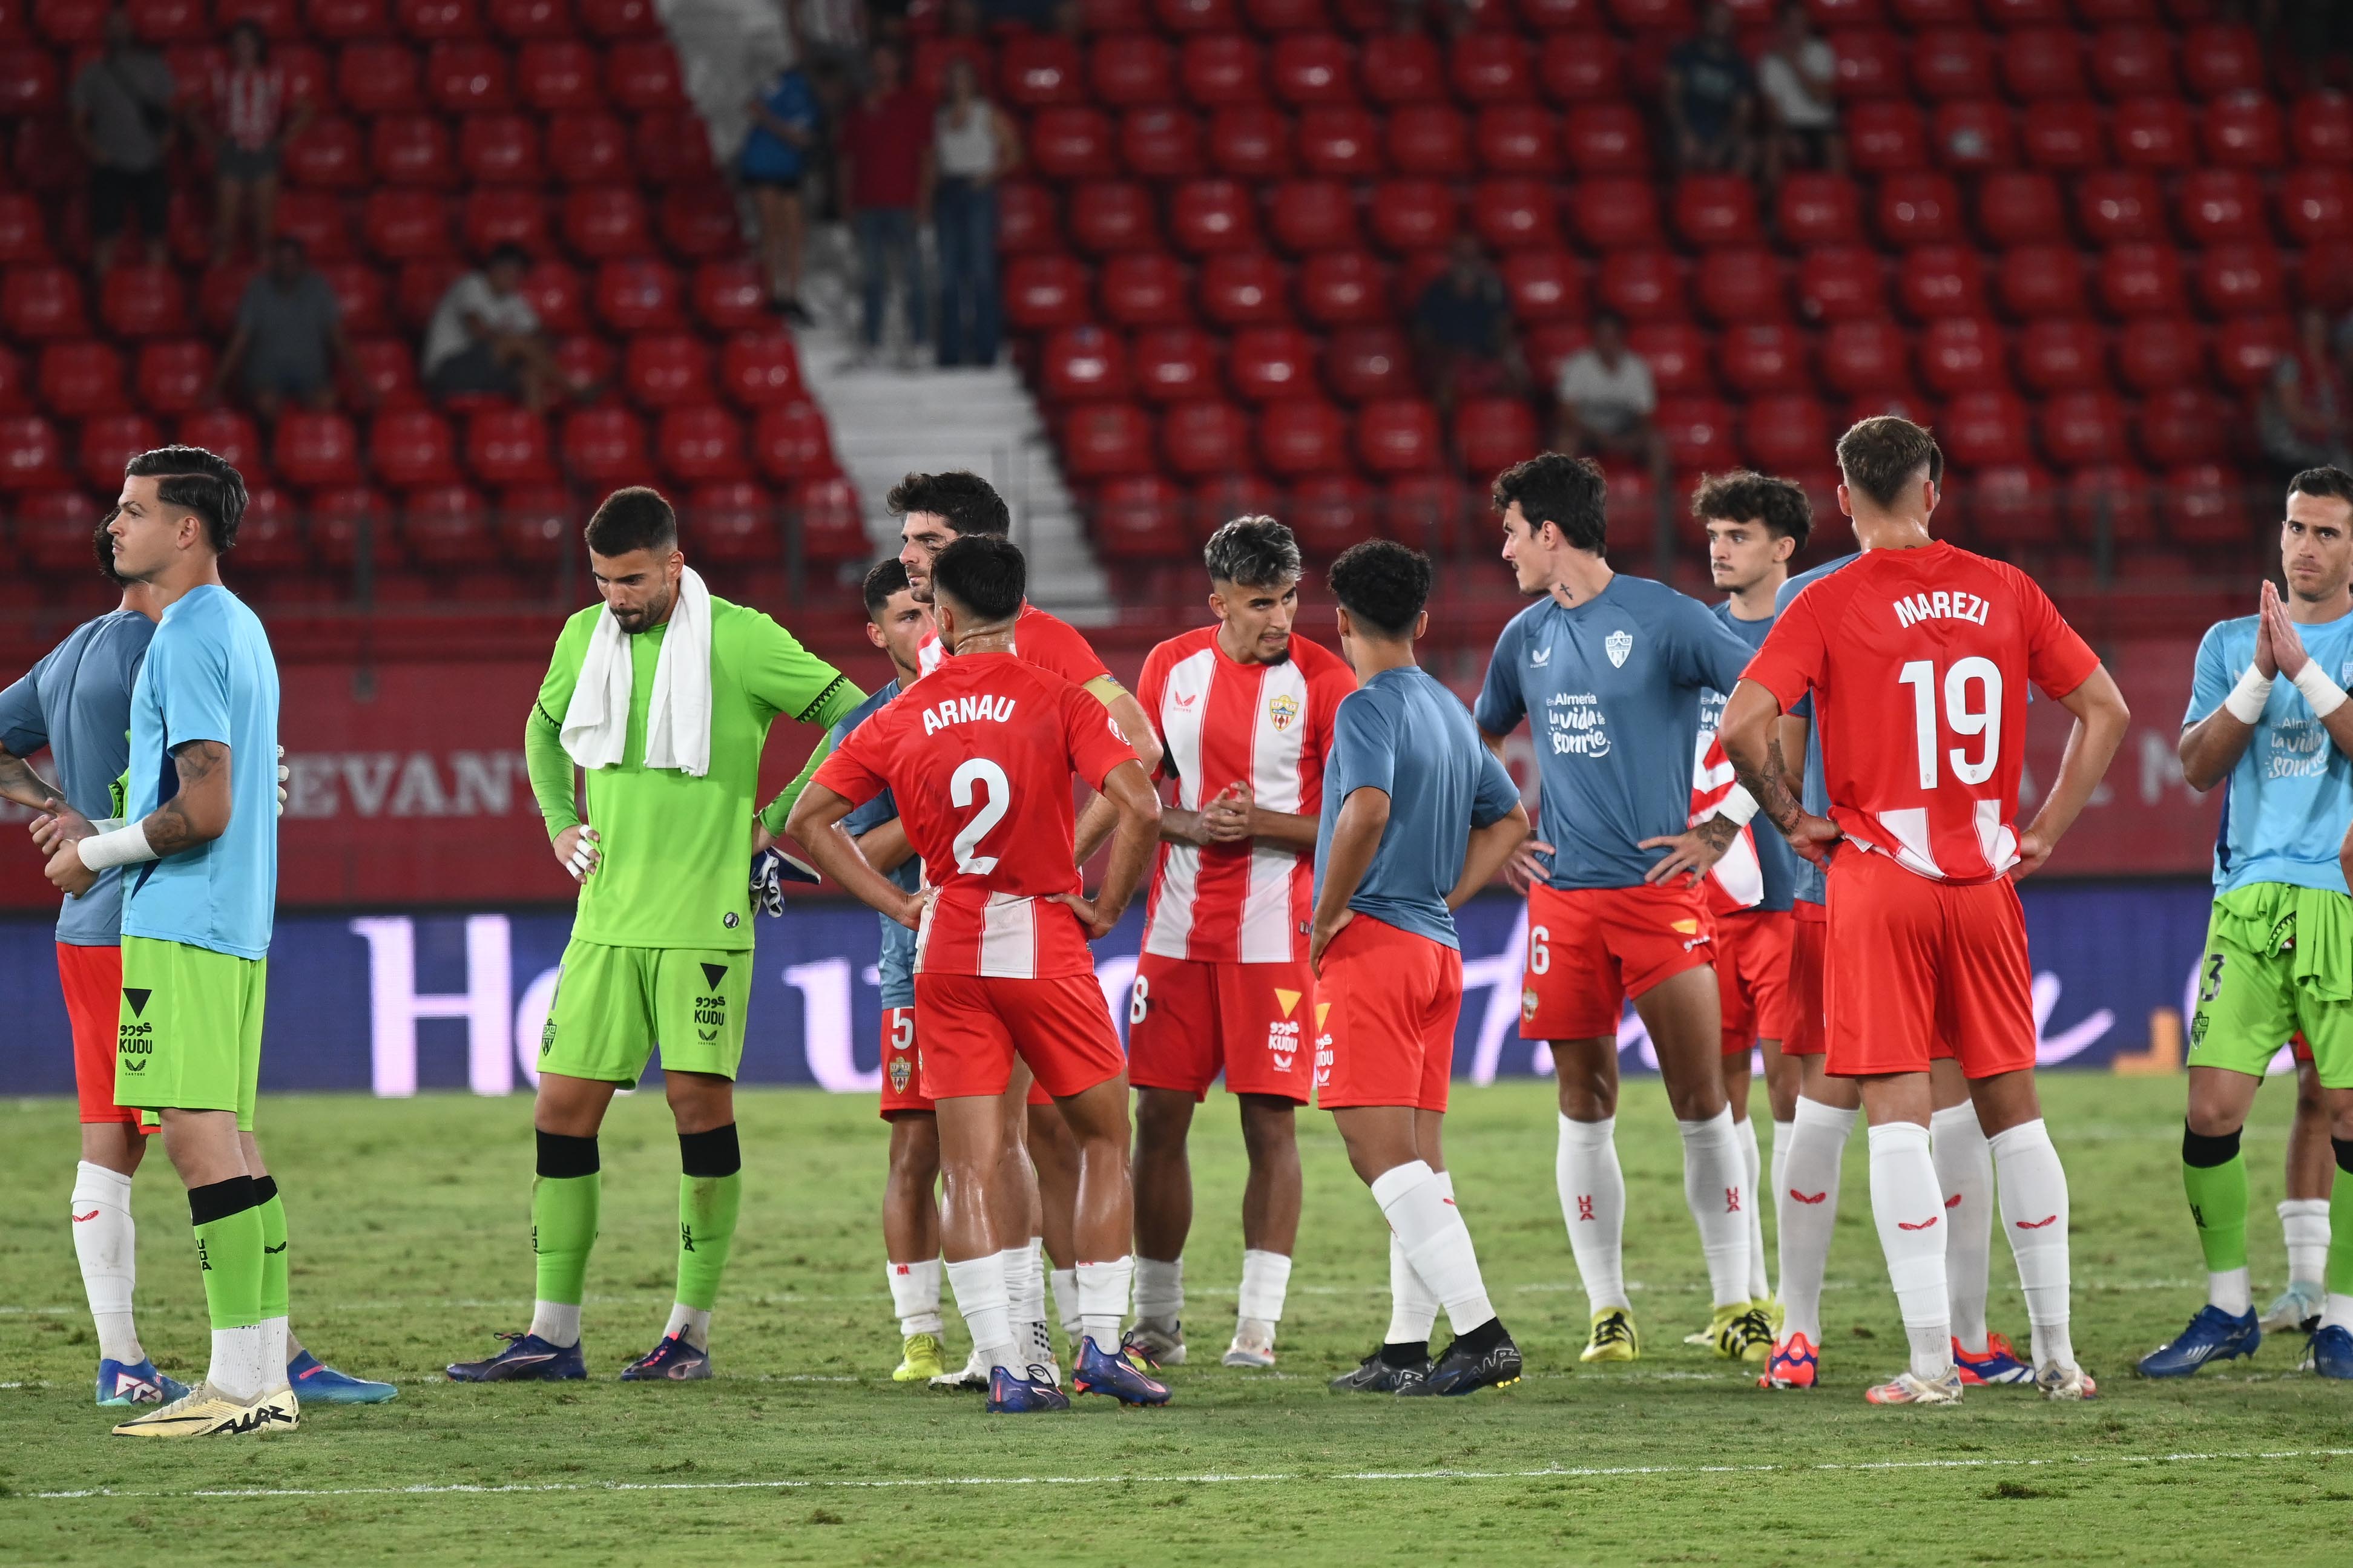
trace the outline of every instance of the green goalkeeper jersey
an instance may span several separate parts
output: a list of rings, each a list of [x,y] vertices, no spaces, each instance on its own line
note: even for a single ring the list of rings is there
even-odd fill
[[[586,772],[586,818],[598,833],[602,861],[579,891],[573,936],[577,941],[618,947],[748,950],[753,947],[748,875],[760,762],[768,728],[779,715],[827,728],[864,700],[857,687],[766,615],[712,596],[710,771],[702,777],[643,765],[650,694],[667,624],[630,637],[632,683],[627,741],[620,763]],[[565,625],[527,727],[526,748],[533,784],[552,838],[582,820],[575,808],[573,762],[561,747],[560,731],[599,617],[608,613],[601,604],[580,610]]]

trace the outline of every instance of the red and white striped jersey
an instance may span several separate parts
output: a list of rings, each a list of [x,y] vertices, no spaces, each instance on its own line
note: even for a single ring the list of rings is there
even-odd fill
[[[1137,694],[1165,748],[1162,773],[1176,776],[1177,806],[1195,811],[1239,782],[1261,808],[1313,816],[1321,810],[1323,776],[1338,703],[1356,687],[1353,673],[1338,656],[1303,637],[1293,636],[1287,662],[1245,665],[1224,654],[1210,626],[1163,642],[1147,657]],[[1254,841],[1206,847],[1164,842],[1151,889],[1144,951],[1158,956],[1217,963],[1279,963],[1304,958],[1313,901],[1314,853]]]
[[[1748,910],[1762,902],[1765,895],[1763,871],[1751,825],[1744,825],[1704,879],[1710,912],[1719,914]],[[1737,784],[1736,773],[1713,728],[1701,729],[1696,741],[1696,763],[1689,823],[1694,826],[1711,817]]]
[[[1107,675],[1109,670],[1083,636],[1070,624],[1025,602],[1015,622],[1013,653],[1023,661],[1049,670],[1081,687]],[[927,633],[918,650],[918,671],[926,676],[936,670],[948,654],[934,630]]]

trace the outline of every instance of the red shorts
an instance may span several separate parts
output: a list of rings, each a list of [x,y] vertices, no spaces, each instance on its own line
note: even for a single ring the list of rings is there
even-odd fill
[[[2303,1064],[2311,1064],[2316,1061],[2311,1048],[2302,1033],[2298,1032],[2292,1037],[2291,1045],[2294,1061]]]
[[[1463,989],[1460,951],[1358,913],[1324,951],[1321,977],[1315,1074],[1316,1103],[1324,1110],[1366,1106],[1407,1106],[1441,1113],[1447,1107],[1455,1031]]]
[[[1779,1041],[1788,1033],[1792,1010],[1789,985],[1794,916],[1788,910],[1749,910],[1715,917],[1715,969],[1719,984],[1723,1050],[1725,1055],[1746,1054],[1758,1039]]]
[[[1031,1068],[1039,1088],[1056,1099],[1075,1095],[1120,1075],[1126,1064],[1100,986],[1092,974],[1056,978],[1014,979],[917,973],[914,1016],[922,1047],[922,1088],[933,1100],[1002,1093],[1008,1085],[1016,1054]]]
[[[1138,961],[1130,1014],[1128,1057],[1131,1085],[1189,1093],[1200,1101],[1222,1068],[1229,1093],[1281,1096],[1303,1104],[1309,1100],[1313,1072],[1310,1028],[1318,997],[1317,981],[1307,963],[1206,963],[1145,954]]]
[[[1525,962],[1521,1038],[1568,1040],[1616,1037],[1626,999],[1641,995],[1675,974],[1712,963],[1714,925],[1702,890],[1679,879],[1672,885],[1645,885],[1624,889],[1556,889],[1540,884],[1530,889],[1528,945]]]
[[[1788,1026],[1780,1038],[1780,1050],[1784,1056],[1818,1056],[1825,1053],[1825,1005],[1823,982],[1827,940],[1827,914],[1822,905],[1800,901],[1794,905],[1787,994]]]
[[[1967,1078],[1975,1079],[2034,1067],[2038,1035],[2031,998],[2031,975],[2022,910],[2013,884],[2006,878],[1966,886],[1935,881],[1913,874],[1884,855],[1847,849],[1836,855],[1830,869],[1825,984],[1828,1003],[1826,1072],[1848,1077],[1927,1071],[1934,1057],[1957,1057]]]
[[[121,1123],[139,1127],[142,1120],[138,1110],[121,1108],[114,1103],[115,1062],[121,1009],[121,958],[120,947],[57,944],[56,949],[61,989],[69,1020],[79,1119],[82,1123]],[[158,1129],[150,1125],[142,1130],[151,1133]]]
[[[886,1122],[903,1113],[933,1114],[936,1108],[932,1099],[923,1092],[922,1054],[916,1043],[915,1011],[913,1007],[884,1008],[881,1026],[880,1115]],[[1027,1100],[1029,1105],[1052,1105],[1053,1100],[1033,1078]]]

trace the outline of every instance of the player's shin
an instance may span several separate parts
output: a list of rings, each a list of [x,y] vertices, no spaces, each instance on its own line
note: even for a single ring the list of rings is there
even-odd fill
[[[1778,1232],[1779,1296],[1784,1307],[1784,1334],[1802,1333],[1813,1345],[1820,1345],[1820,1306],[1826,1263],[1835,1226],[1843,1149],[1861,1114],[1859,1109],[1841,1109],[1800,1097],[1790,1126],[1786,1161],[1779,1179],[1781,1197]]]
[[[1138,1255],[1134,1260],[1134,1313],[1139,1325],[1148,1325],[1173,1333],[1181,1318],[1184,1305],[1183,1258],[1170,1260],[1154,1259]]]
[[[1759,1180],[1763,1164],[1753,1116],[1736,1120],[1735,1133],[1742,1157],[1745,1176],[1744,1206],[1746,1212],[1749,1251],[1747,1299],[1759,1302],[1768,1301],[1772,1296],[1761,1225],[1762,1204],[1759,1200]]]
[[[1385,1172],[1371,1183],[1372,1194],[1402,1246],[1408,1262],[1442,1304],[1458,1338],[1494,1320],[1496,1315],[1488,1298],[1469,1231],[1451,1194],[1451,1184],[1444,1184],[1424,1161],[1416,1160]]]
[[[263,1225],[253,1177],[241,1175],[191,1189],[188,1195],[212,1333],[212,1354],[206,1380],[217,1394],[241,1405],[259,1400],[268,1385],[262,1352]]]
[[[1093,1341],[1099,1350],[1115,1352],[1121,1339],[1120,1329],[1133,1286],[1136,1261],[1131,1254],[1112,1259],[1097,1261],[1081,1259],[1076,1269],[1083,1337]]]
[[[1389,1244],[1389,1268],[1393,1312],[1384,1338],[1384,1350],[1397,1352],[1396,1364],[1405,1364],[1427,1359],[1427,1347],[1440,1306],[1437,1297],[1414,1269],[1396,1232],[1392,1229]],[[1451,1195],[1451,1173],[1440,1173],[1441,1179],[1449,1184],[1445,1191]]]
[[[2333,1138],[2332,1142],[2337,1171],[2330,1202],[2330,1237],[2325,1270],[2326,1294],[2322,1314],[2322,1325],[2353,1331],[2353,1139]]]
[[[260,1299],[262,1340],[261,1352],[265,1393],[289,1386],[289,1229],[285,1209],[273,1176],[265,1175],[254,1179],[263,1239],[262,1271]]]
[[[1560,1119],[1556,1175],[1562,1210],[1578,1274],[1588,1295],[1590,1312],[1630,1306],[1622,1281],[1622,1229],[1625,1206],[1625,1184],[1614,1144],[1614,1116],[1592,1121],[1577,1121],[1563,1114]]]
[[[921,1333],[939,1334],[943,1327],[940,1305],[942,1271],[939,1258],[886,1262],[886,1278],[902,1337]]]
[[[1733,1120],[1728,1106],[1706,1121],[1679,1121],[1684,1156],[1684,1182],[1687,1205],[1698,1227],[1715,1306],[1719,1308],[1749,1300],[1750,1244],[1748,1223],[1749,1193]]]
[[[969,1260],[946,1262],[945,1270],[953,1294],[980,1362],[990,1371],[1000,1366],[1008,1367],[1018,1376],[1027,1376],[1026,1368],[1017,1364],[1002,1253],[992,1251]]]
[[[1259,1249],[1245,1249],[1237,1312],[1238,1323],[1260,1322],[1271,1326],[1281,1321],[1293,1260],[1284,1254]]]
[[[1928,1128],[1900,1120],[1869,1127],[1871,1184],[1874,1217],[1909,1343],[1911,1373],[1923,1381],[1945,1379],[1952,1365],[1943,1228],[1943,1198],[1931,1152]]]
[[[1945,1198],[1947,1290],[1953,1335],[1964,1351],[1980,1354],[1988,1350],[1987,1306],[1993,1208],[1993,1159],[1973,1104],[1966,1102],[1934,1111],[1930,1123],[1932,1154]]]
[[[91,1162],[79,1162],[70,1203],[71,1234],[101,1356],[132,1368],[146,1359],[134,1327],[133,1303],[136,1267],[136,1231],[131,1210],[132,1177]]]
[[[2276,1211],[2283,1226],[2291,1284],[2318,1285],[2322,1282],[2333,1240],[2332,1199],[2288,1198],[2279,1202]]]
[[[1076,1268],[1050,1269],[1050,1279],[1056,1318],[1067,1339],[1075,1344],[1082,1332]]]
[[[1999,1179],[2000,1211],[2019,1273],[2031,1328],[2033,1359],[2038,1371],[2054,1365],[2063,1372],[2076,1366],[2070,1331],[2070,1205],[2067,1178],[2043,1121],[2039,1118],[2005,1130],[1988,1141]]]
[[[532,1194],[532,1239],[535,1260],[535,1306],[529,1333],[551,1345],[563,1348],[578,1343],[586,1265],[597,1236],[601,1193],[601,1164],[596,1137],[572,1137],[541,1131],[536,1133],[537,1163]]]
[[[2238,1129],[2220,1135],[2200,1134],[2185,1125],[2182,1147],[2183,1183],[2209,1275],[2209,1301],[2218,1310],[2234,1318],[2243,1316],[2252,1307],[2246,1235],[2248,1180]]]
[[[663,1335],[681,1334],[695,1350],[707,1349],[710,1318],[732,1248],[742,1196],[740,1141],[734,1122],[707,1131],[679,1134],[682,1173],[680,1190],[680,1243],[675,1304]]]

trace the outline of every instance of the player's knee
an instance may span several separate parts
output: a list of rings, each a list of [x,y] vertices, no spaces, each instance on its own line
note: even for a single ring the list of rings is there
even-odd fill
[[[2224,1132],[2214,1133],[2200,1131],[2190,1122],[2185,1121],[2182,1149],[2182,1158],[2185,1164],[2195,1169],[2208,1169],[2223,1165],[2240,1155],[2242,1131],[2234,1127]]]
[[[689,1177],[706,1178],[727,1177],[741,1171],[740,1143],[735,1124],[732,1122],[703,1131],[678,1134],[682,1173]]]
[[[536,1173],[543,1178],[574,1178],[596,1174],[600,1169],[598,1141],[595,1135],[576,1137],[540,1130],[536,1131]]]

